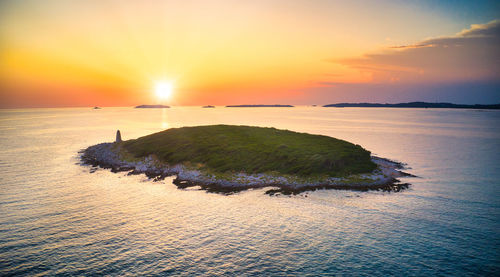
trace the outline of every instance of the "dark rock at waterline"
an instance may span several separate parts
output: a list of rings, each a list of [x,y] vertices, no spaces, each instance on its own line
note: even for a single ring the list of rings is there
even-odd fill
[[[175,184],[178,188],[182,189],[195,186],[197,185],[193,183],[188,181],[179,179],[180,178],[176,178],[173,180],[173,184]]]
[[[367,186],[359,186],[337,185],[311,186],[305,186],[297,189],[293,189],[286,187],[281,187],[277,189],[271,189],[266,191],[265,193],[271,196],[280,195],[278,194],[287,195],[297,195],[301,193],[311,191],[315,191],[321,189],[336,189],[345,190],[360,191],[364,192],[372,190],[378,191],[393,192],[399,192],[410,187],[410,183],[400,183],[395,179],[394,182],[375,186],[371,185]]]
[[[130,171],[135,169],[135,167],[127,166],[121,166],[123,167],[117,166],[119,167],[112,167],[111,172],[115,173],[120,172],[126,171]]]

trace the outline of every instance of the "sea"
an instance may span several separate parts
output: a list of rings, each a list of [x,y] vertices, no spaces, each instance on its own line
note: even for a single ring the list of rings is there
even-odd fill
[[[301,106],[292,108],[229,108],[173,107],[169,109],[135,109],[131,107],[110,108],[0,109],[0,276],[328,276],[334,275],[377,276],[500,276],[500,111],[490,110],[384,108],[332,108]],[[419,177],[401,179],[413,185],[401,192],[330,190],[317,190],[293,196],[268,196],[265,189],[255,189],[228,195],[206,192],[197,188],[179,189],[172,183],[173,177],[155,183],[143,175],[126,176],[126,172],[113,173],[105,169],[93,170],[80,164],[79,151],[97,143],[114,141],[118,129],[125,141],[170,128],[213,124],[264,126],[336,137],[362,146],[375,155],[406,163],[408,172]]]

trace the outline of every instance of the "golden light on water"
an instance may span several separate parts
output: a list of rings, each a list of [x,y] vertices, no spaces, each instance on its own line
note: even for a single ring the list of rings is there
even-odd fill
[[[161,81],[160,81],[155,83],[155,89],[154,89],[156,97],[160,100],[167,100],[172,96],[173,90],[173,85],[171,82]]]

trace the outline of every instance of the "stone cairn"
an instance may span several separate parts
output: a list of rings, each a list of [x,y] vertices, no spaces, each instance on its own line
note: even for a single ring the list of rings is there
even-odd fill
[[[118,142],[116,143],[121,142],[122,142],[122,140],[120,130],[117,130],[116,137],[116,141],[114,142]]]

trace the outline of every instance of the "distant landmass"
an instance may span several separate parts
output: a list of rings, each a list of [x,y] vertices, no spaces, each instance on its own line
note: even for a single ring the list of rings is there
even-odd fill
[[[228,105],[225,107],[293,107],[295,106],[289,105],[280,105],[276,104],[274,105]]]
[[[170,106],[164,105],[140,105],[138,106],[134,107],[136,108],[170,108]]]
[[[323,107],[380,107],[403,108],[445,108],[466,109],[500,109],[500,104],[483,105],[481,104],[468,105],[464,104],[440,103],[418,102],[411,102],[407,103],[387,104],[375,103],[341,103],[324,105]]]
[[[209,105],[205,105],[207,106],[203,106],[202,108],[215,108],[215,106]]]

